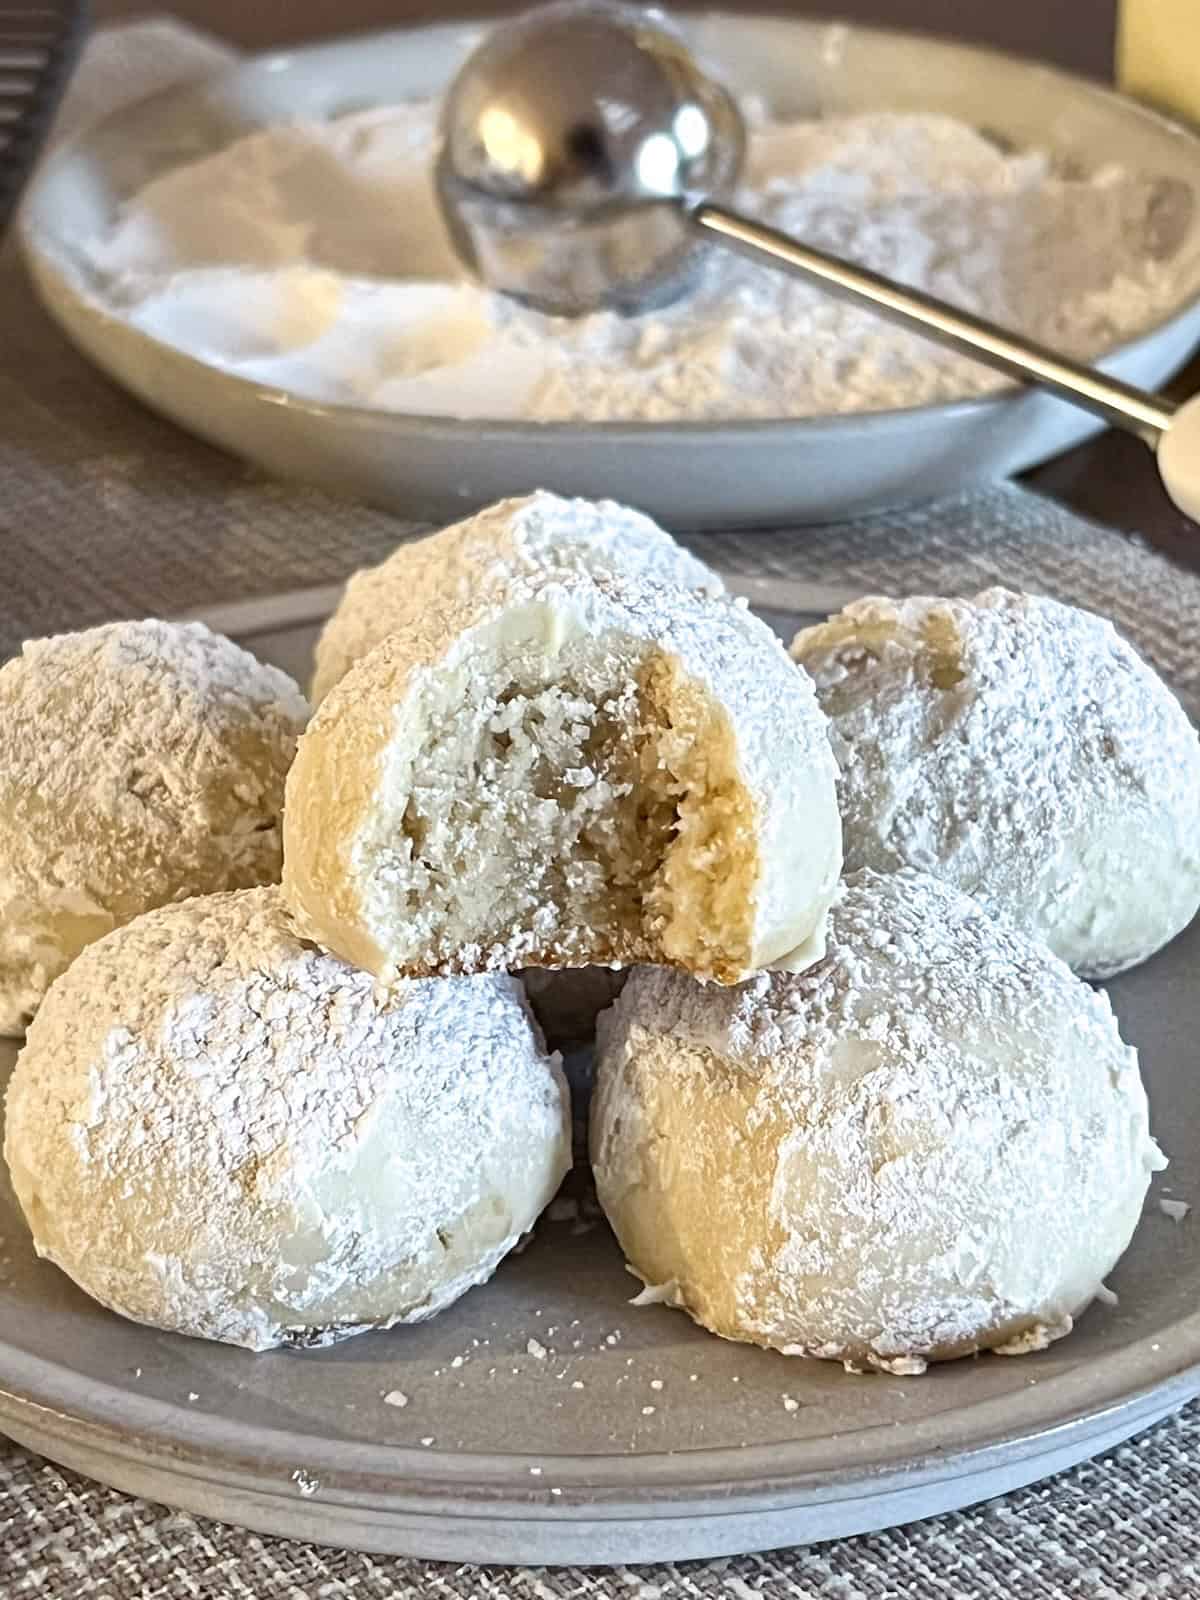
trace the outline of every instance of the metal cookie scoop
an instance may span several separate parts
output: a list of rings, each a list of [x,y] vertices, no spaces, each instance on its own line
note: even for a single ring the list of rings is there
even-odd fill
[[[569,0],[542,8],[495,30],[463,66],[444,99],[436,182],[451,237],[466,267],[490,286],[552,314],[572,316],[604,308],[633,312],[674,298],[686,290],[702,240],[719,241],[756,260],[794,274],[1023,381],[1034,383],[1142,438],[1156,453],[1165,488],[1182,511],[1200,521],[1200,396],[1179,407],[918,291],[803,244],[722,204],[736,187],[745,147],[744,125],[732,96],[703,72],[680,37],[659,14],[601,0]]]
[[[674,297],[685,289],[699,241],[685,206],[690,199],[732,193],[741,169],[745,141],[741,114],[729,93],[702,73],[682,40],[657,17],[629,6],[570,0],[538,10],[494,31],[462,68],[443,104],[437,183],[452,236],[463,261],[489,285],[555,314],[574,315],[604,307],[633,310]]]

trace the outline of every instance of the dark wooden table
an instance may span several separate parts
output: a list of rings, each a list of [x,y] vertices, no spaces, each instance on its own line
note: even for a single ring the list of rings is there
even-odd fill
[[[819,0],[814,4],[771,3],[766,0],[710,0],[715,7],[843,16],[948,34],[1026,53],[1102,79],[1111,75],[1117,0]],[[247,48],[258,49],[356,29],[444,19],[454,12],[491,16],[516,8],[502,0],[471,0],[459,7],[428,0],[170,0],[154,5],[142,0],[93,0],[93,12],[99,21],[165,10]],[[1108,433],[1030,474],[1029,482],[1085,513],[1141,536],[1186,564],[1200,570],[1200,532],[1168,502],[1147,449],[1131,437]],[[1171,391],[1182,396],[1200,389],[1199,360],[1179,378]]]

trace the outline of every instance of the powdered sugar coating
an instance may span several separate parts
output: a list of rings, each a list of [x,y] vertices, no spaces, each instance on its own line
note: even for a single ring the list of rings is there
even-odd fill
[[[496,977],[413,983],[383,1001],[369,977],[310,947],[293,934],[276,888],[199,898],[148,914],[90,947],[52,990],[32,1027],[9,1089],[5,1154],[38,1250],[102,1303],[140,1322],[256,1349],[327,1341],[368,1327],[423,1320],[487,1277],[534,1222],[569,1166],[570,1110],[557,1056],[547,1056],[516,979]]]
[[[145,910],[189,895],[277,881],[281,867],[281,811],[285,779],[309,706],[291,678],[201,625],[153,621],[120,622],[25,644],[22,654],[0,668],[0,1033],[20,1033],[51,981],[86,944]]]
[[[994,588],[970,600],[866,598],[796,637],[792,654],[812,676],[831,723],[848,868],[913,866],[944,878],[1040,938],[1083,976],[1106,977],[1145,959],[1187,925],[1200,905],[1200,738],[1171,692],[1105,618],[1044,598]]]
[[[1165,1164],[1152,1139],[1135,1051],[1122,1043],[1107,998],[1084,985],[1055,957],[951,887],[921,873],[851,876],[833,913],[828,955],[807,973],[761,975],[736,988],[701,987],[665,969],[637,969],[601,1025],[591,1140],[598,1195],[635,1271],[715,1332],[784,1350],[904,1371],[987,1346],[1013,1353],[1066,1332],[1131,1239],[1152,1172]]]
[[[542,848],[537,829],[564,806],[563,791],[607,793],[603,780],[587,768],[556,774],[553,799],[526,788],[520,822],[522,884],[501,873],[484,898],[509,913],[520,887],[537,911],[527,923],[514,908],[500,938],[464,929],[449,955],[430,944],[422,904],[400,916],[397,884],[412,884],[419,851],[408,822],[416,755],[431,731],[452,715],[463,735],[502,724],[512,663],[534,668],[557,694],[572,646],[587,646],[606,714],[618,720],[633,715],[638,674],[659,660],[718,718],[718,737],[749,803],[754,862],[745,900],[753,927],[748,971],[770,963],[815,960],[841,860],[833,761],[812,686],[793,669],[773,633],[742,604],[658,583],[576,573],[522,579],[501,601],[486,593],[454,612],[435,613],[383,641],[327,696],[304,739],[288,783],[284,889],[300,926],[313,937],[380,976],[611,963],[624,952],[592,944],[588,928],[567,918],[536,875],[561,864]],[[462,780],[454,769],[424,780],[426,793]],[[484,770],[489,781],[504,782],[504,757],[489,757]],[[576,697],[574,715],[582,718],[600,708]],[[667,959],[660,949],[644,948],[639,959]],[[482,695],[477,707],[465,701],[471,689]],[[704,757],[689,745],[689,760]]]
[[[720,578],[644,514],[613,502],[565,498],[540,490],[528,496],[504,500],[429,537],[402,545],[380,565],[354,573],[317,643],[312,698],[317,704],[350,667],[390,633],[408,631],[432,610],[458,606],[484,593],[500,601],[516,581],[541,571],[641,576],[716,595],[725,592]]]

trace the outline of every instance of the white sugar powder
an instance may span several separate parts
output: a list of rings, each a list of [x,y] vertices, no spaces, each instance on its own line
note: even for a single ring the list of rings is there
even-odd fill
[[[154,181],[126,206],[112,231],[89,242],[86,253],[101,294],[136,325],[229,371],[312,398],[397,411],[557,420],[768,418],[878,409],[979,394],[1002,382],[983,368],[791,279],[712,247],[689,295],[669,308],[632,318],[606,313],[571,321],[549,319],[464,281],[442,228],[429,176],[437,105],[427,102],[367,111],[326,124],[294,123],[264,130]],[[1086,358],[1153,322],[1180,288],[1162,255],[1163,193],[1148,177],[1108,166],[1087,175],[1059,171],[1044,152],[1006,152],[977,131],[946,116],[880,113],[815,122],[760,123],[751,134],[742,206],[799,236]]]

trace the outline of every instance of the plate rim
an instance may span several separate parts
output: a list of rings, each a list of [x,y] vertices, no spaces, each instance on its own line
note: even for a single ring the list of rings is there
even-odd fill
[[[1029,1459],[1102,1431],[1122,1415],[1158,1414],[1200,1393],[1200,1316],[1199,1311],[1100,1359],[1036,1382],[1018,1393],[949,1409],[902,1429],[882,1422],[836,1435],[670,1452],[502,1453],[343,1440],[257,1426],[95,1380],[0,1341],[0,1421],[39,1423],[66,1437],[82,1435],[111,1454],[167,1463],[169,1471],[261,1487],[265,1475],[287,1483],[300,1466],[318,1478],[327,1503],[403,1505],[426,1514],[464,1517],[464,1502],[496,1513],[505,1502],[525,1508],[545,1503],[551,1486],[598,1517],[619,1518],[634,1503],[640,1516],[673,1515],[684,1502],[703,1515],[705,1499],[726,1510],[836,1498],[845,1487],[900,1477],[912,1488],[980,1471],[998,1454]],[[985,1420],[954,1450],[922,1435],[943,1433],[949,1417]],[[1151,1341],[1161,1347],[1150,1371],[1144,1358]],[[1132,1363],[1140,1374],[1133,1385],[1120,1376]],[[128,1419],[130,1396],[140,1402],[136,1421]],[[541,1467],[542,1484],[531,1482],[530,1465]]]

